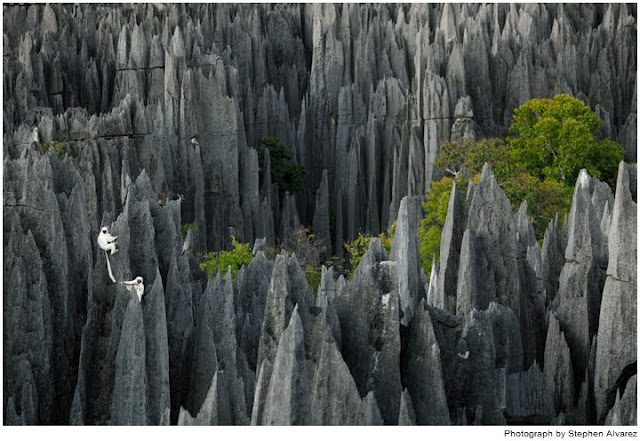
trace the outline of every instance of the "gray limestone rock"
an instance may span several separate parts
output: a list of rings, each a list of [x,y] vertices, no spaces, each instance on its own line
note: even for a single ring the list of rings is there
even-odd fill
[[[485,310],[491,301],[495,300],[499,303],[510,307],[519,318],[520,314],[520,292],[517,278],[513,276],[517,271],[515,226],[511,214],[511,204],[498,184],[489,166],[485,163],[481,178],[470,199],[467,229],[469,237],[463,240],[458,277],[458,296],[464,296],[467,291],[460,291],[462,286],[468,286],[470,296],[468,304],[458,304],[457,311],[469,313],[469,306]],[[469,280],[460,276],[467,271]],[[467,250],[465,254],[465,243],[468,243]],[[469,261],[469,265],[463,265],[465,261]]]
[[[438,295],[437,289],[438,285],[439,263],[435,262],[435,255],[432,260],[432,264],[431,268],[430,277],[428,281],[426,279],[426,275],[421,271],[421,278],[425,287],[427,303],[431,306],[435,306],[437,301]]]
[[[316,243],[325,248],[322,254],[324,258],[323,260],[332,255],[331,250],[331,242],[330,219],[329,212],[330,208],[329,203],[329,189],[327,173],[326,169],[323,171],[321,183],[316,194],[316,200],[313,218],[312,228],[316,237]]]
[[[355,383],[346,364],[343,359],[330,332],[327,332],[326,338],[324,338],[317,369],[314,374],[311,389],[311,425],[352,425],[356,423],[357,410],[360,405],[360,397]]]
[[[399,364],[400,350],[398,281],[395,262],[385,261],[386,254],[379,239],[375,237],[370,243],[367,251],[362,257],[351,282],[345,286],[336,301],[336,309],[341,327],[343,356],[353,376],[361,396],[373,390],[379,395],[386,397],[385,402],[380,402],[380,412],[387,424],[396,424],[401,394]]]
[[[466,140],[474,140],[477,138],[479,129],[473,118],[474,114],[471,104],[471,99],[468,95],[467,96],[459,98],[455,106],[454,114],[455,120],[451,129],[451,136],[450,138],[452,142],[462,142]],[[456,83],[461,80],[455,78]],[[448,74],[448,80],[451,78]]]
[[[442,141],[505,134],[514,108],[528,99],[566,93],[584,100],[605,121],[601,134],[622,142],[628,160],[635,160],[636,118],[636,8],[631,5],[409,5],[90,5],[14,5],[3,8],[4,222],[5,424],[100,424],[131,419],[130,407],[144,408],[140,422],[150,424],[186,422],[193,406],[189,393],[198,331],[205,276],[198,268],[197,253],[228,249],[232,233],[243,243],[264,237],[269,248],[283,240],[280,227],[312,226],[342,259],[344,240],[354,240],[359,231],[376,235],[400,216],[404,196],[422,196],[443,172],[434,166]],[[554,378],[571,353],[582,392],[576,403],[562,404],[557,422],[594,422],[592,409],[602,421],[625,421],[632,395],[623,390],[636,354],[629,349],[635,287],[635,242],[630,241],[636,172],[620,187],[632,189],[632,195],[614,199],[606,185],[591,179],[564,228],[555,221],[539,252],[512,218],[495,185],[486,179],[468,192],[468,206],[456,191],[443,233],[435,306],[429,310],[440,352],[447,403],[468,422],[496,422],[507,382],[506,366],[477,375],[497,388],[497,397],[465,401],[455,372],[466,369],[457,359],[462,317],[455,318],[457,287],[466,284],[465,316],[474,304],[485,310],[492,301],[511,308],[519,323],[525,368],[535,360],[541,365],[544,330],[540,301],[558,316],[569,346],[547,341],[547,349],[564,354],[545,356],[543,373]],[[377,244],[350,282],[325,280],[325,293],[314,299],[298,263],[288,260],[274,282],[271,264],[261,259],[228,287],[220,285],[220,315],[208,328],[225,366],[235,363],[235,370],[210,370],[197,382],[200,421],[244,424],[242,403],[263,402],[280,338],[297,304],[303,330],[305,363],[310,378],[317,369],[328,328],[363,400],[353,423],[411,420],[398,360],[407,343],[400,339],[425,286],[413,257],[392,266]],[[108,280],[105,257],[94,240],[102,224],[118,235],[118,253],[109,258],[117,281],[143,276],[147,289],[142,303],[144,370],[121,372],[127,356],[115,362],[131,321],[124,317],[133,294]],[[269,154],[260,171],[255,149],[263,136],[278,136],[306,171],[303,188],[281,204]],[[194,222],[199,230],[182,256],[181,227]],[[270,284],[281,287],[282,312],[266,299]],[[157,204],[159,193],[184,194],[184,200]],[[144,376],[145,391],[127,386],[131,375]],[[460,258],[464,231],[469,229],[466,250]],[[39,128],[40,142],[32,142],[33,127]],[[497,324],[490,322],[496,346]],[[112,402],[131,403],[112,410]]]
[[[409,356],[406,378],[407,389],[403,395],[411,393],[415,408],[415,424],[422,425],[449,425],[450,421],[442,374],[442,368],[440,360],[440,352],[429,314],[425,309],[424,299],[419,305],[410,326],[409,341],[407,349]]]
[[[564,251],[566,247],[566,238],[560,226],[558,215],[554,220],[550,222],[545,231],[542,247],[541,255],[542,265],[542,274],[546,295],[545,305],[548,305],[554,300],[557,292],[560,274],[565,262],[564,257]]]
[[[458,392],[461,402],[466,402],[468,407],[476,410],[473,420],[477,424],[505,424],[503,415],[504,403],[500,389],[501,378],[504,374],[504,370],[496,367],[496,351],[492,327],[488,317],[474,310],[466,322],[457,349],[457,355],[460,359],[458,374],[462,380],[458,385],[460,389]],[[458,405],[454,401],[453,405]]]
[[[305,361],[304,340],[302,323],[296,307],[292,314],[289,324],[282,334],[274,360],[272,378],[265,399],[264,414],[262,423],[266,425],[303,425],[311,423],[311,401],[309,380]]]
[[[574,389],[574,370],[570,352],[564,334],[561,330],[560,323],[553,313],[549,312],[549,325],[547,331],[547,337],[545,346],[544,369],[545,384],[551,391],[555,406],[555,412],[568,411],[574,406],[576,399]]]
[[[201,296],[196,319],[196,325],[192,337],[192,349],[188,395],[186,401],[188,411],[192,414],[197,415],[206,398],[212,383],[212,379],[218,370],[219,366],[216,346],[214,340],[212,325],[214,309],[213,304],[215,296],[219,294],[221,281],[219,275],[215,278],[210,278],[206,289]]]
[[[518,424],[521,420],[530,423],[548,424],[555,412],[552,395],[548,387],[545,383],[544,377],[538,365],[534,362],[527,371],[509,374],[506,380],[506,402],[505,415],[508,422]]]
[[[440,269],[438,279],[437,291],[438,295],[436,301],[435,306],[455,314],[456,310],[456,298],[458,279],[458,271],[459,259],[466,222],[466,212],[463,198],[454,181],[449,201],[445,223],[443,227],[441,238],[440,261]]]
[[[602,294],[602,302],[599,314],[599,325],[596,350],[596,362],[594,382],[594,392],[598,418],[602,418],[613,401],[616,387],[620,387],[636,370],[637,355],[634,343],[637,339],[637,330],[634,324],[636,319],[637,273],[636,265],[637,259],[636,226],[637,212],[636,167],[621,162],[618,171],[618,177],[609,238],[609,260],[607,270],[607,277]]]
[[[377,425],[383,425],[383,420],[381,416],[375,396],[373,391],[370,391],[362,400],[357,410],[356,425],[364,425],[368,426]]]
[[[251,420],[251,425],[261,425],[265,423],[264,416],[267,403],[267,395],[270,390],[269,382],[274,379],[272,375],[279,343],[286,328],[289,324],[294,308],[298,306],[298,312],[304,331],[303,335],[305,340],[304,349],[308,349],[310,343],[307,339],[311,336],[311,320],[309,316],[309,309],[312,303],[312,295],[301,270],[294,256],[288,257],[285,250],[276,257],[267,296],[264,316],[257,358],[256,383]]]
[[[225,420],[223,409],[218,412],[219,418],[218,422],[223,425],[228,424],[242,425],[247,423],[247,411],[243,388],[240,378],[240,372],[237,360],[237,349],[234,299],[234,295],[230,269],[226,274],[223,285],[217,284],[215,292],[209,293],[207,318],[213,334],[213,341],[218,362],[218,369],[223,372],[219,375],[221,392],[228,396],[230,409],[225,409],[231,420]]]
[[[167,331],[169,355],[170,389],[172,422],[177,421],[180,403],[185,402],[189,375],[188,365],[185,357],[192,332],[197,333],[194,329],[193,299],[190,285],[184,284],[178,271],[178,263],[175,256],[171,262],[167,277],[165,292],[165,300],[167,319]]]
[[[606,240],[600,228],[600,221],[592,201],[592,190],[599,183],[587,174],[586,170],[581,170],[574,192],[569,218],[567,247],[565,251],[566,262],[561,272],[559,281],[557,315],[566,332],[565,336],[571,350],[577,377],[581,379],[586,367],[592,339],[598,329],[598,325],[602,291],[605,281],[605,271],[607,259],[607,247]]]
[[[147,419],[146,423],[151,425],[168,424],[169,420],[164,420],[166,411],[170,408],[170,384],[168,343],[164,297],[164,289],[159,270],[152,286],[144,295],[143,319],[146,344],[145,348],[146,388],[146,405]]]
[[[608,413],[604,423],[606,425],[624,425],[635,426],[637,423],[637,398],[637,375],[634,375],[628,382],[622,396],[620,390],[616,394],[615,404],[612,409]]]
[[[411,399],[411,397],[407,389],[405,388],[402,394],[401,401],[399,417],[398,425],[403,426],[416,425],[416,420],[415,413]]]
[[[395,261],[396,265],[398,281],[398,293],[400,298],[401,318],[400,323],[406,327],[411,321],[417,304],[424,296],[424,288],[420,280],[420,261],[418,253],[418,242],[416,236],[418,225],[417,219],[421,218],[420,199],[405,197],[401,202],[397,220],[396,228],[391,249],[390,260]]]
[[[123,321],[120,336],[120,341],[116,355],[115,364],[115,376],[111,407],[111,414],[110,423],[114,425],[147,425],[146,408],[146,400],[145,361],[146,355],[142,308],[136,297],[131,297],[128,302]]]
[[[273,263],[267,260],[263,252],[258,252],[256,256],[252,261],[245,269],[239,289],[240,297],[239,307],[242,312],[242,316],[236,318],[236,325],[242,327],[240,334],[242,337],[238,343],[245,354],[249,368],[257,372],[257,364],[258,352],[267,295],[269,289]]]
[[[217,371],[212,378],[211,383],[206,396],[196,416],[197,417],[192,417],[188,410],[181,407],[178,419],[178,425],[202,425],[204,426],[217,425],[218,421],[217,407],[218,405],[218,376]]]

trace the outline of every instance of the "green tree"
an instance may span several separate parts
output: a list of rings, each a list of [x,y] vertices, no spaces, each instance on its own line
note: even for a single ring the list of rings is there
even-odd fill
[[[293,157],[291,153],[282,143],[278,137],[268,137],[261,140],[261,146],[258,150],[259,163],[261,170],[264,169],[264,153],[266,148],[269,148],[270,157],[272,182],[278,184],[279,193],[282,197],[287,191],[291,193],[298,191],[303,188],[306,171],[305,167],[297,164],[292,161]]]
[[[220,268],[222,273],[226,273],[229,266],[231,267],[232,275],[235,278],[239,269],[244,265],[248,265],[254,257],[251,252],[249,243],[239,243],[232,235],[232,243],[233,249],[207,253],[201,256],[203,260],[200,264],[200,269],[207,272],[210,278],[213,276],[217,268]]]
[[[443,143],[436,165],[443,168],[449,176],[432,184],[423,207],[427,213],[418,232],[422,267],[428,275],[433,256],[439,257],[440,239],[452,186],[455,179],[459,188],[466,188],[466,176],[474,176],[477,180],[485,162],[489,164],[497,181],[510,201],[515,212],[523,201],[527,200],[528,212],[538,239],[542,239],[547,226],[557,213],[561,215],[569,210],[573,189],[580,169],[586,168],[590,175],[607,182],[614,187],[619,161],[624,157],[624,151],[620,145],[608,139],[597,139],[596,134],[603,122],[583,102],[567,95],[559,95],[551,99],[533,99],[516,109],[514,113],[511,130],[516,136],[500,139],[467,140],[461,143],[453,142]]]
[[[603,122],[585,103],[578,99],[562,94],[550,99],[532,99],[515,109],[510,129],[515,136],[507,138],[511,145],[514,160],[531,175],[542,180],[551,178],[565,182],[573,186],[581,169],[586,168],[589,174],[614,186],[618,164],[624,158],[624,150],[619,144],[607,139],[601,140],[595,137]]]
[[[523,163],[515,160],[513,147],[502,139],[484,139],[477,141],[466,141],[462,143],[446,143],[446,155],[463,157],[459,166],[460,170],[466,170],[466,174],[478,177],[485,162],[489,164],[498,183],[510,201],[515,212],[523,201],[527,200],[528,212],[538,239],[542,238],[549,222],[555,217],[556,213],[563,214],[569,209],[573,188],[566,182],[550,177],[543,179],[529,173]],[[421,234],[423,251],[428,254],[420,256],[426,273],[431,263],[431,256],[438,258],[439,242],[435,243],[438,228],[444,225],[447,204],[452,183],[446,183],[446,189],[432,183],[432,188],[427,200],[438,201],[445,210],[444,216],[441,211],[439,216],[428,213],[437,208],[432,205],[424,207],[428,218],[422,219],[428,226]],[[453,177],[460,181],[459,185],[465,185],[460,173]]]

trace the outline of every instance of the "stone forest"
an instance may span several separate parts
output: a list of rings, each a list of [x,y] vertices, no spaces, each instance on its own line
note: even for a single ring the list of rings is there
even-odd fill
[[[130,4],[3,4],[3,424],[16,425],[637,425],[637,4]]]

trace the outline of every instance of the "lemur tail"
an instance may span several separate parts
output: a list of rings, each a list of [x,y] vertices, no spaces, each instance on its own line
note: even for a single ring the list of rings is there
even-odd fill
[[[113,275],[110,264],[108,253],[105,251],[106,260],[107,264],[107,268],[108,270],[109,276],[113,283],[115,283],[117,282],[114,276]]]

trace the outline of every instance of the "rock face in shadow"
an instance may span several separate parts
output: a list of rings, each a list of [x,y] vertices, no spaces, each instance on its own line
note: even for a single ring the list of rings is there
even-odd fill
[[[408,398],[409,402],[403,404],[406,408],[405,412],[413,412],[411,405],[412,400],[415,407],[414,423],[421,425],[446,425],[450,423],[449,414],[442,376],[442,368],[440,360],[440,352],[429,314],[425,309],[424,300],[418,306],[411,326],[409,339],[411,343],[408,348],[409,356],[406,381],[408,385],[408,391],[403,392],[403,402],[407,400],[404,395],[410,393],[414,398]],[[406,417],[411,420],[408,413]]]
[[[368,250],[362,257],[351,282],[345,286],[336,301],[336,309],[341,327],[343,356],[353,376],[361,396],[366,396],[371,390],[377,395],[386,397],[385,401],[378,403],[380,413],[386,424],[396,424],[402,391],[400,381],[400,320],[398,286],[398,279],[395,262],[386,261],[386,253],[379,239],[375,238],[370,243]]]
[[[636,166],[621,165],[615,193],[605,184],[581,174],[568,222],[553,221],[540,249],[522,212],[515,215],[488,168],[467,196],[453,191],[441,243],[439,268],[427,309],[415,238],[420,200],[443,171],[434,165],[443,141],[505,134],[514,108],[530,98],[566,93],[583,99],[604,122],[602,134],[623,143],[628,162],[636,157],[636,9],[633,5],[381,4],[134,4],[122,5],[4,5],[3,219],[4,423],[9,424],[318,424],[529,423],[533,422],[634,423],[636,387],[635,308],[637,246],[635,242]],[[319,292],[314,294],[297,257],[271,251],[298,227],[307,226],[327,245],[327,256],[345,257],[343,243],[364,232],[376,235],[398,220],[391,256],[374,239],[352,278],[337,277],[337,267],[323,272]],[[245,244],[264,238],[266,247],[232,279],[226,268],[210,276],[198,268],[200,253],[230,249],[232,237]],[[293,193],[276,182],[278,157],[260,149],[263,137],[278,136],[295,162],[306,167],[302,188]],[[107,256],[95,241],[102,226],[117,236],[118,253]],[[139,276],[145,280],[142,302],[121,283]],[[553,411],[533,392],[541,387],[539,370],[552,397]],[[107,258],[116,281],[108,278]]]
[[[337,347],[332,335],[328,333],[321,350],[320,358],[311,389],[312,400],[311,407],[311,425],[352,425],[356,423],[357,410],[360,404],[360,397],[355,383]]]
[[[142,321],[142,310],[136,299],[132,297],[129,300],[122,325],[121,336],[115,360],[115,380],[111,405],[111,423],[115,425],[143,425],[147,423],[146,418],[145,361],[145,348],[144,329]]]

